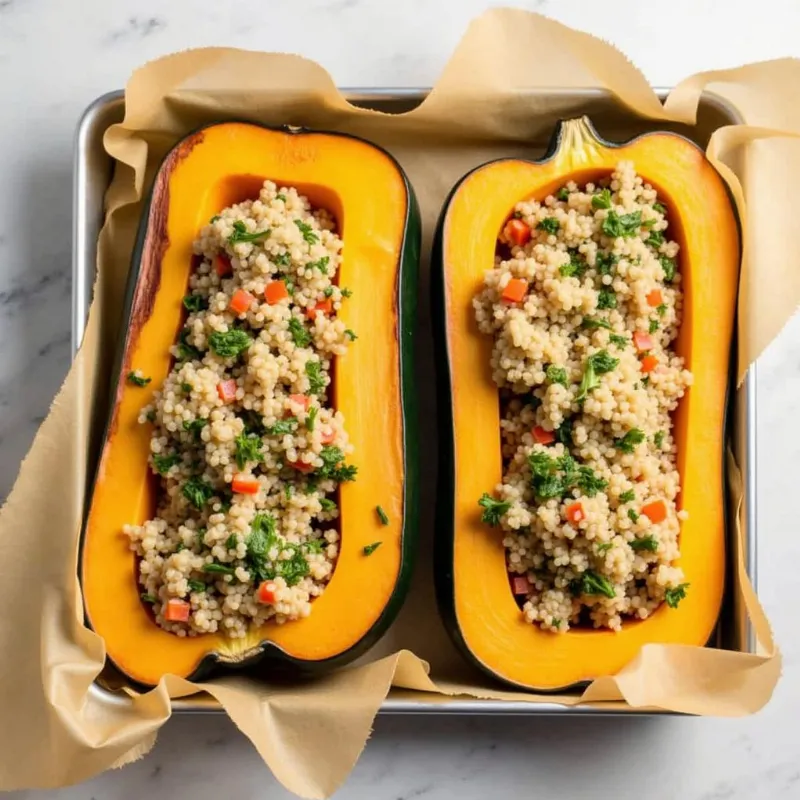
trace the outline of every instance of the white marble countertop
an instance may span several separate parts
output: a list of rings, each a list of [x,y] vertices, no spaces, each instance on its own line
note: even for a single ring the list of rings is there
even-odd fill
[[[430,85],[471,19],[486,7],[482,0],[413,0],[391,4],[375,0],[232,0],[226,3],[147,0],[0,0],[0,224],[0,499],[8,493],[20,462],[69,365],[72,146],[74,127],[83,108],[97,95],[123,86],[131,70],[150,58],[187,47],[213,44],[298,52],[321,62],[340,85]],[[596,797],[707,800],[800,798],[800,742],[796,722],[800,713],[800,615],[789,605],[800,549],[793,506],[800,455],[800,361],[794,349],[800,342],[800,319],[794,320],[759,361],[758,494],[760,593],[785,656],[784,676],[769,707],[746,719],[381,718],[361,760],[337,798],[407,798]],[[668,4],[626,0],[533,0],[515,4],[545,13],[618,44],[655,84],[666,86],[695,71],[787,55],[800,56],[800,4],[795,0],[673,0]],[[141,762],[68,789],[14,793],[14,798],[105,799],[236,796],[241,799],[290,796],[276,784],[248,742],[225,718],[173,719],[163,730],[155,750]]]

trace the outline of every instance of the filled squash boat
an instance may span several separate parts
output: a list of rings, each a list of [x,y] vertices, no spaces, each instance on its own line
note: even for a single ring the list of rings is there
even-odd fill
[[[434,278],[437,340],[445,383],[442,393],[442,480],[452,491],[440,493],[437,551],[437,595],[451,635],[465,654],[487,672],[513,686],[552,691],[618,672],[649,642],[705,646],[714,631],[723,593],[726,566],[723,455],[726,404],[739,264],[739,228],[724,182],[696,144],[671,133],[651,133],[617,146],[601,141],[586,117],[562,122],[543,161],[499,160],[475,169],[455,187],[442,215],[435,247],[441,266]]]
[[[360,139],[331,133],[271,129],[245,123],[222,123],[199,130],[171,151],[157,173],[132,266],[127,311],[113,384],[111,409],[82,541],[81,578],[88,623],[104,640],[109,660],[135,683],[153,686],[165,673],[198,679],[217,665],[248,666],[264,658],[303,673],[347,663],[373,644],[396,615],[408,582],[417,520],[410,365],[420,225],[412,190],[399,166],[386,152]]]

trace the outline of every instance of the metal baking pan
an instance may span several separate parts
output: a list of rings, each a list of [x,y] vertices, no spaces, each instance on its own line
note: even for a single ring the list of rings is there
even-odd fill
[[[99,97],[85,111],[78,124],[75,143],[74,184],[72,316],[72,352],[74,357],[83,337],[95,276],[98,234],[102,224],[105,192],[111,180],[112,164],[102,145],[103,133],[108,126],[123,119],[124,93],[117,90]],[[756,369],[752,366],[741,388],[731,392],[728,416],[733,449],[745,479],[744,516],[745,555],[750,579],[756,584]],[[380,714],[540,715],[544,714],[599,715],[621,713],[611,709],[571,707],[557,702],[537,704],[464,698],[453,699],[431,694],[392,690],[380,709]],[[631,115],[608,94],[597,89],[569,90],[550,89],[536,91],[536,100],[557,99],[563,115],[586,113],[615,131],[617,140],[648,130],[646,122]],[[428,89],[343,89],[343,94],[353,104],[390,113],[402,113],[418,105],[428,93]],[[716,96],[707,94],[701,99],[696,126],[660,126],[676,130],[704,146],[715,128],[742,122],[737,110]],[[756,644],[743,610],[729,600],[723,606],[714,644],[723,648],[755,653]],[[174,700],[173,708],[176,713],[223,713],[216,700],[203,696]],[[129,703],[125,693],[110,691],[96,682],[90,690],[111,705]],[[544,149],[546,141],[534,142],[531,147]],[[668,90],[656,90],[663,100]],[[728,534],[734,537],[733,525]],[[735,546],[731,537],[730,550]]]

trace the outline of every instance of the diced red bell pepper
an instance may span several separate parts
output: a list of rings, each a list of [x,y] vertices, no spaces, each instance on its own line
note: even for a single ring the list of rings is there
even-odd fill
[[[219,277],[227,277],[231,275],[233,271],[231,262],[227,255],[222,254],[218,254],[215,258],[215,269]]]
[[[644,352],[653,349],[654,345],[652,337],[647,333],[640,331],[636,331],[633,335],[633,342],[638,352]]]
[[[217,392],[222,402],[227,404],[233,402],[236,398],[237,384],[234,379],[228,379],[220,382],[217,386]]]
[[[504,229],[505,236],[514,244],[518,246],[524,246],[531,238],[531,228],[523,221],[517,218],[509,220]]]
[[[549,445],[555,441],[555,435],[553,431],[549,431],[540,426],[535,426],[531,432],[535,442],[545,445]]]
[[[242,289],[237,289],[233,295],[228,306],[229,310],[238,315],[249,310],[255,299],[253,295]]]
[[[234,476],[231,485],[232,490],[234,493],[245,494],[254,494],[258,493],[260,486],[258,479],[255,476],[249,475],[238,474]]]
[[[176,622],[184,622],[188,621],[191,611],[191,605],[187,601],[177,598],[170,598],[167,602],[164,612],[164,617],[167,621]]]
[[[514,575],[511,579],[512,592],[516,596],[528,595],[532,587],[526,575]]]
[[[274,604],[277,596],[277,585],[272,581],[264,581],[259,586],[257,592],[257,597],[258,601],[264,604]]]

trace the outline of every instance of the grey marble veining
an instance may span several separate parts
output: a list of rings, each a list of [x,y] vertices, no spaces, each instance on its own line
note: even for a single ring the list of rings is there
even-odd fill
[[[72,144],[75,125],[83,108],[98,94],[122,86],[133,68],[163,53],[204,44],[299,52],[322,63],[340,85],[424,85],[434,82],[470,19],[487,5],[480,0],[410,0],[396,5],[373,0],[297,0],[294,4],[245,0],[226,3],[84,0],[79,4],[53,0],[0,0],[0,457],[0,499],[8,493],[19,465],[69,366]],[[800,536],[793,501],[800,454],[800,320],[794,319],[759,361],[758,496],[760,592],[784,654],[784,676],[771,703],[761,714],[745,719],[458,719],[380,718],[366,751],[337,797],[392,800],[505,797],[596,797],[701,800],[793,800],[800,798],[800,743],[796,721],[800,716],[800,616],[793,606],[800,553]],[[533,0],[515,5],[538,10],[620,45],[655,85],[670,85],[692,72],[785,55],[800,55],[800,5],[794,0],[763,0],[759,3],[674,0],[666,7],[635,1]],[[13,798],[73,800],[235,796],[240,799],[290,796],[274,781],[249,743],[223,718],[171,720],[151,755],[134,765],[58,791],[19,791]]]

